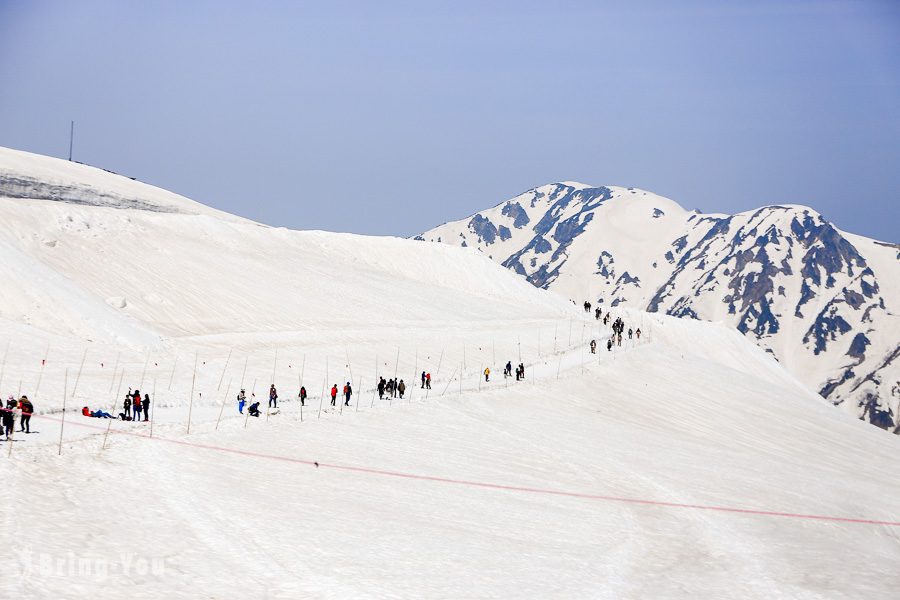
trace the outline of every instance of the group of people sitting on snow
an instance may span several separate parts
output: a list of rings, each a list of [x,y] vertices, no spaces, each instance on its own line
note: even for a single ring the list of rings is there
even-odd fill
[[[125,421],[149,421],[150,403],[150,398],[149,394],[143,394],[138,390],[132,391],[130,387],[122,406],[123,410],[116,417],[100,408],[92,412],[86,405],[82,409],[82,415],[87,417],[102,418],[118,418]]]
[[[20,423],[20,427],[19,431],[26,434],[30,433],[30,419],[34,411],[33,403],[24,394],[17,401],[13,395],[9,395],[5,407],[0,399],[0,414],[2,414],[2,418],[0,418],[0,433],[5,434],[5,440],[9,440],[13,434],[15,429],[15,421],[18,419]]]

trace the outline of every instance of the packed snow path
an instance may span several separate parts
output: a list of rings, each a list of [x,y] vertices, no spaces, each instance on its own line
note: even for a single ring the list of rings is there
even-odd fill
[[[184,434],[185,406],[162,409],[155,434],[179,443],[114,434],[103,451],[103,432],[71,434],[57,458],[51,419],[37,420],[42,432],[14,448],[17,469],[3,462],[7,483],[0,498],[8,506],[40,507],[41,518],[6,518],[7,533],[21,542],[18,556],[3,556],[4,564],[31,567],[28,577],[0,579],[4,595],[124,597],[464,597],[469,598],[542,597],[891,597],[900,582],[891,567],[900,556],[896,526],[693,509],[687,504],[896,522],[900,513],[894,440],[829,409],[756,351],[746,355],[738,335],[709,325],[713,335],[695,339],[693,350],[672,345],[700,323],[667,323],[660,340],[583,362],[581,348],[565,351],[559,380],[551,358],[530,381],[506,384],[501,378],[479,392],[473,376],[460,393],[389,404],[368,410],[365,394],[359,406],[300,423],[296,400],[268,419],[225,418],[215,432],[218,405],[195,407],[192,435]],[[114,430],[147,432],[146,425],[117,422]],[[599,496],[647,500],[671,506],[602,500]],[[101,419],[82,419],[92,425],[106,425]],[[879,464],[878,477],[865,464]],[[563,490],[573,495],[534,492]]]

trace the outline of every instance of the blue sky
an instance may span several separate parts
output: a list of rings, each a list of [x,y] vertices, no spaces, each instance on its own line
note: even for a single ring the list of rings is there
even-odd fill
[[[164,187],[225,210],[275,225],[406,236],[488,207],[536,185],[563,180],[645,188],[706,212],[732,212],[775,203],[808,203],[843,229],[893,242],[900,242],[900,3],[872,1],[694,2],[201,2],[0,0],[0,145],[62,157],[67,155],[69,120],[76,120],[75,158]]]

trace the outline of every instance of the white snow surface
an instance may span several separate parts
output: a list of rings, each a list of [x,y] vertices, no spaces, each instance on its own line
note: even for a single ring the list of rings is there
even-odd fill
[[[773,359],[729,327],[627,310],[613,310],[644,335],[606,351],[609,329],[552,293],[537,289],[473,250],[406,240],[269,228],[209,209],[155,188],[81,165],[5,150],[0,153],[0,176],[79,189],[78,202],[20,197],[0,198],[0,313],[0,395],[27,393],[37,404],[31,432],[0,443],[3,506],[0,597],[59,598],[895,598],[900,585],[900,476],[895,438],[828,406]],[[117,412],[128,387],[139,387],[153,396],[151,423],[83,418],[81,406]],[[280,412],[255,419],[237,414],[234,397],[241,384],[263,402],[272,381],[278,388]],[[319,410],[324,387],[351,381],[355,391],[349,407]],[[375,373],[411,383],[406,399],[379,400],[374,392]],[[526,363],[525,382],[501,377],[505,361]],[[431,392],[418,388],[423,369],[434,375]],[[311,395],[303,411],[295,398],[302,383]],[[587,352],[587,340],[598,339],[598,355]]]

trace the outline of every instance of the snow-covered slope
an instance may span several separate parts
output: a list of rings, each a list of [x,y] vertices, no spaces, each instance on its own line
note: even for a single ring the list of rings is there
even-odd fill
[[[37,192],[19,186],[0,200],[0,395],[27,393],[37,404],[31,433],[0,442],[0,504],[10,508],[2,522],[0,597],[185,598],[623,598],[892,598],[900,582],[894,566],[900,558],[900,488],[895,439],[827,406],[777,362],[730,327],[616,307],[614,313],[645,334],[606,351],[609,329],[555,294],[536,288],[475,250],[404,240],[270,228],[214,211],[160,190],[84,166],[4,150],[0,155],[3,177],[34,180]],[[152,393],[152,417],[147,424],[81,417],[81,406],[118,412],[126,388]],[[279,411],[255,419],[237,413],[233,398],[240,387],[259,400],[272,382],[279,389]],[[404,399],[377,399],[375,376],[403,378],[410,386]],[[44,179],[78,191],[76,202],[40,196]],[[326,389],[353,382],[351,405],[330,407]],[[500,376],[505,361],[526,364],[525,382]],[[431,391],[415,385],[423,369],[434,376]],[[300,385],[310,392],[305,408],[295,400]],[[602,342],[598,355],[586,351],[589,338]]]
[[[687,211],[671,200],[635,188],[597,187],[568,182],[541,186],[466,219],[447,223],[424,234],[418,238],[474,248],[527,278],[535,286],[550,289],[574,300],[597,302],[606,307],[624,305],[672,315],[726,322],[743,332],[824,397],[881,426],[897,426],[900,401],[900,320],[896,313],[900,300],[900,246],[841,232],[812,209],[802,206],[772,206],[734,215],[707,215]]]
[[[0,253],[0,278],[16,285],[0,286],[0,318],[57,333],[70,333],[91,339],[103,337],[142,346],[153,333],[158,339],[222,333],[301,330],[323,323],[426,323],[436,311],[448,320],[479,314],[488,321],[513,314],[520,318],[558,313],[565,305],[551,294],[530,294],[530,286],[474,252],[436,246],[426,247],[407,240],[272,228],[215,211],[165,191],[82,165],[0,149]],[[69,193],[43,195],[45,179]],[[35,192],[9,181],[40,181]]]

